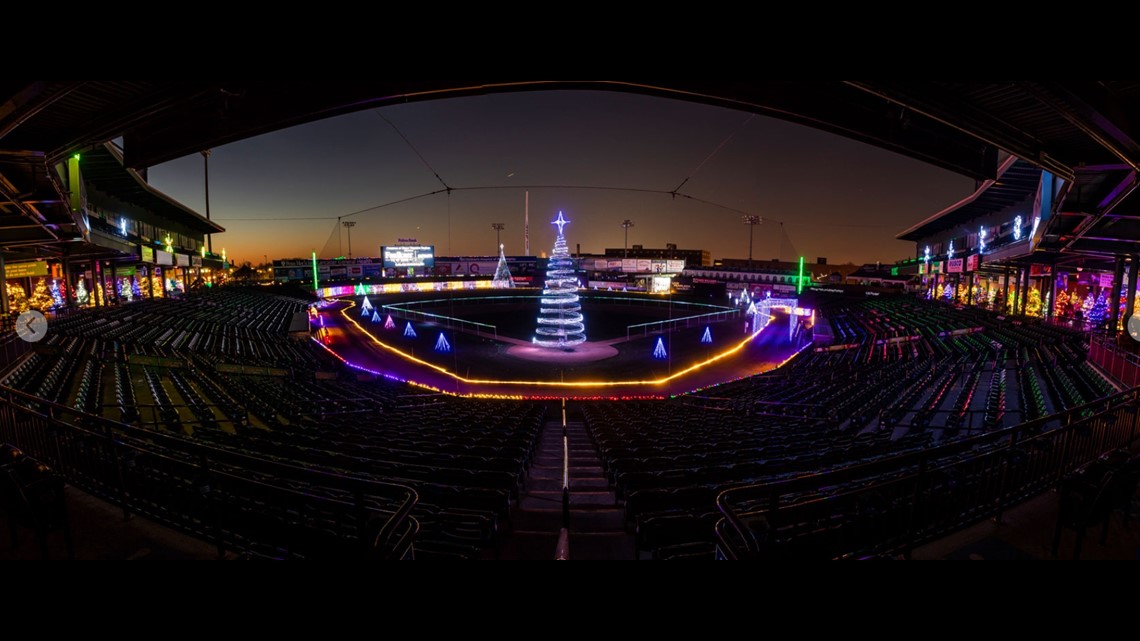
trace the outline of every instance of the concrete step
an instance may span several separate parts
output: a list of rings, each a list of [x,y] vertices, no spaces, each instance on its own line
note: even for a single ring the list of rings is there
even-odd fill
[[[591,532],[609,532],[624,533],[626,516],[624,509],[612,508],[600,508],[589,510],[572,508],[570,521],[572,532],[586,533]]]
[[[559,532],[555,530],[553,533],[539,532],[514,532],[501,548],[498,558],[505,560],[552,560],[555,554]]]
[[[621,533],[580,533],[571,530],[569,540],[569,560],[637,560],[634,537]]]
[[[562,512],[561,507],[548,509],[536,510],[517,510],[511,515],[510,531],[534,531],[547,533],[556,532],[562,527]]]

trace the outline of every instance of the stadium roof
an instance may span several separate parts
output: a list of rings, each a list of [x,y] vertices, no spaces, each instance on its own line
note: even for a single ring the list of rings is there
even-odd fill
[[[111,142],[82,154],[82,169],[85,181],[99,189],[122,200],[133,204],[164,218],[184,225],[192,230],[204,233],[222,233],[225,229],[146,183],[136,170],[126,168],[123,164],[121,151]]]
[[[971,195],[898,234],[898,239],[918,242],[933,235],[952,230],[980,217],[999,211],[1025,200],[1035,193],[1040,181],[1042,170],[1016,158],[1011,157],[1002,163],[998,179],[985,181]]]
[[[97,152],[106,142],[122,136],[125,166],[138,170],[230,142],[335,115],[412,101],[501,92],[574,89],[622,91],[705,103],[785,119],[888,149],[985,182],[998,179],[1002,151],[1064,179],[1082,198],[1097,203],[1071,209],[1071,230],[1058,221],[1056,235],[1045,239],[1063,251],[1114,249],[1135,221],[1119,214],[1136,208],[1118,207],[1135,186],[1140,160],[1140,81],[744,81],[722,80],[374,80],[349,83],[328,80],[298,79],[269,81],[0,81],[0,197],[10,202],[0,210],[0,227],[48,242],[53,237],[52,225],[67,225],[65,206],[38,216],[30,207],[66,196],[51,184],[50,169],[73,153]],[[1030,171],[1017,166],[1009,184],[994,182],[975,196],[976,207],[998,204],[1021,188],[1016,174]],[[1084,176],[1099,167],[1121,168],[1127,179],[1113,183],[1110,176]],[[170,201],[165,208],[192,221],[196,215]],[[145,186],[124,184],[137,198],[145,198]]]

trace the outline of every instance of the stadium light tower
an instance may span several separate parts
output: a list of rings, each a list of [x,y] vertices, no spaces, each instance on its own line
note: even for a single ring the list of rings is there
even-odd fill
[[[744,215],[742,219],[743,224],[750,225],[748,265],[750,270],[753,266],[753,231],[755,226],[763,223],[763,218],[755,215]]]
[[[352,257],[351,244],[351,229],[357,224],[356,221],[344,221],[341,223],[348,231],[348,258],[351,259]]]
[[[492,223],[492,227],[496,232],[496,247],[499,247],[501,243],[500,237],[501,233],[505,228],[505,223]]]
[[[619,224],[624,230],[624,234],[625,242],[624,247],[623,258],[628,258],[628,229],[634,226],[634,223],[629,219],[625,219]]]

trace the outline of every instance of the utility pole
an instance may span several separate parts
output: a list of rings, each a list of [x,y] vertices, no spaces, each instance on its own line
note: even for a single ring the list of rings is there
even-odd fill
[[[505,228],[505,223],[492,223],[492,227],[496,232],[496,249],[501,245],[501,241],[500,237],[501,233]]]
[[[207,149],[200,152],[203,156],[204,160],[204,174],[205,196],[205,212],[207,220],[210,220],[210,209],[209,188],[208,179],[209,175],[208,168],[208,160],[211,153],[211,149]],[[212,254],[212,234],[207,234],[207,251]]]
[[[750,226],[749,243],[748,266],[751,270],[753,266],[753,231],[755,226],[763,223],[763,218],[755,215],[744,215],[742,218],[742,223]]]
[[[356,221],[344,221],[341,223],[348,231],[348,258],[351,259],[352,257],[351,244],[351,229],[357,224]]]
[[[629,219],[624,219],[620,225],[624,230],[624,238],[625,236],[623,258],[628,258],[628,228],[634,227],[634,223]]]

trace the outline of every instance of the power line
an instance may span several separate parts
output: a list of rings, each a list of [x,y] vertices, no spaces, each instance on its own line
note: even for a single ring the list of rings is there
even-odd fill
[[[401,131],[394,123],[387,118],[378,110],[373,110],[376,114],[393,128],[396,132],[420,159],[427,168],[447,190],[451,188],[445,182],[426,159],[405,135]]]
[[[703,166],[725,146],[729,142],[756,116],[752,113],[738,128],[721,141],[721,143],[698,164],[673,191],[678,193],[682,187],[694,176],[700,171]]]

